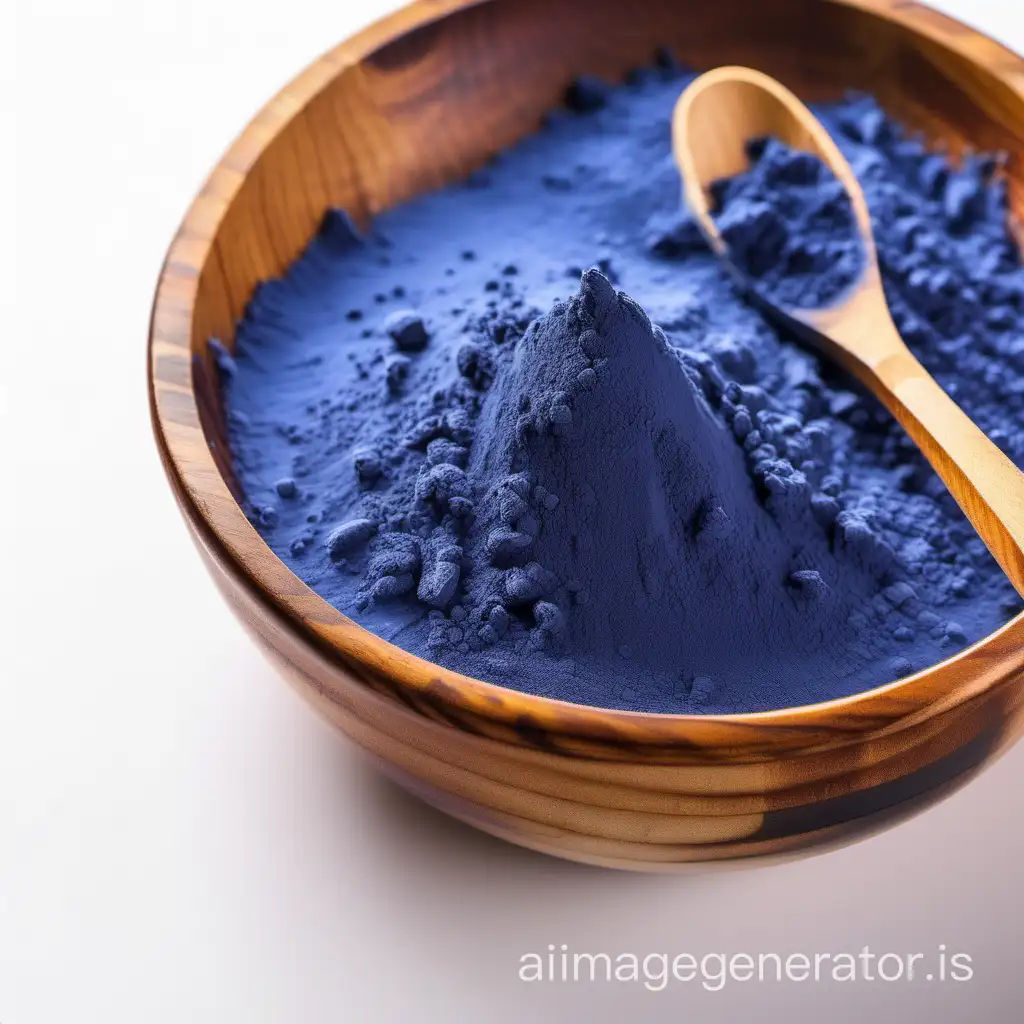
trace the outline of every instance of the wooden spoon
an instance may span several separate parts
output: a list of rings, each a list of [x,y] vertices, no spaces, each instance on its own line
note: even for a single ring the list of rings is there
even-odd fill
[[[1024,597],[1024,475],[948,396],[908,349],[892,320],[883,289],[867,204],[854,172],[824,127],[798,98],[770,76],[744,67],[723,67],[700,76],[685,90],[674,111],[673,128],[675,158],[682,174],[684,199],[712,248],[753,293],[760,304],[848,370],[880,399],[926,456],[1018,592]],[[779,308],[753,289],[734,263],[710,213],[710,186],[714,181],[744,172],[749,166],[745,145],[750,139],[774,136],[791,147],[817,155],[831,170],[849,195],[863,246],[863,271],[859,279],[830,306],[817,309]]]

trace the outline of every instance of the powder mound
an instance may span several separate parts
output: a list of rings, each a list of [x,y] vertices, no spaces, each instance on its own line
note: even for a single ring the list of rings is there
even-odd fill
[[[747,152],[752,164],[745,173],[713,183],[714,216],[734,262],[752,280],[757,290],[780,306],[794,308],[817,308],[833,302],[858,278],[864,262],[850,199],[833,173],[814,155],[793,149],[776,139],[762,138],[748,142]]]
[[[772,409],[767,393],[726,380],[709,357],[676,349],[642,308],[595,269],[584,273],[578,293],[531,324],[483,403],[465,473],[441,463],[459,496],[474,500],[474,518],[463,532],[455,515],[442,516],[440,530],[448,533],[449,555],[434,555],[417,596],[435,609],[430,646],[478,649],[499,643],[513,654],[542,648],[584,659],[616,656],[662,678],[674,675],[682,686],[801,646],[841,632],[849,614],[843,603],[871,591],[892,567],[883,543],[866,521],[840,511],[838,502],[817,490],[812,455],[826,456],[827,437]],[[793,465],[790,454],[799,457],[813,477]]]

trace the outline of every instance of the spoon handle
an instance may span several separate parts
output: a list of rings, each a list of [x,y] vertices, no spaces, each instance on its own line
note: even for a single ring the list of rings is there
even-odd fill
[[[1024,597],[1024,474],[961,409],[901,342],[889,355],[870,366],[862,366],[868,373],[860,375],[922,450],[1018,592]]]
[[[797,313],[796,326],[811,330],[810,339],[855,376],[886,406],[927,458],[1020,595],[1024,597],[1024,475],[951,398],[910,351],[891,318],[873,248],[869,252],[868,266],[859,287],[840,306]]]

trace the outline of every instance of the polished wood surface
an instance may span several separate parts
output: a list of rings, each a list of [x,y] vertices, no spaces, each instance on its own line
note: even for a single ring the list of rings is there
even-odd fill
[[[302,249],[328,205],[342,206],[363,222],[393,203],[461,176],[537,126],[573,76],[584,71],[616,79],[666,44],[692,66],[755,65],[807,98],[835,97],[848,87],[870,88],[898,117],[953,146],[1008,150],[1011,204],[1024,214],[1024,61],[989,39],[916,3],[893,0],[664,0],[420,0],[327,53],[271,101],[231,147],[185,216],[159,279],[150,332],[149,379],[154,429],[169,481],[203,558],[233,610],[300,693],[405,785],[442,809],[496,835],[565,857],[622,867],[674,870],[695,862],[788,855],[852,841],[946,794],[1001,751],[1024,730],[1024,615],[944,664],[866,694],[813,707],[742,716],[660,716],[590,708],[539,698],[460,676],[408,654],[369,633],[326,604],[272,554],[240,510],[207,341],[212,334],[231,346],[235,323],[257,281],[280,272]]]
[[[786,87],[761,71],[732,65],[704,73],[680,97],[673,115],[673,147],[683,179],[684,198],[712,248],[738,273],[712,214],[711,185],[747,169],[746,143],[769,135],[820,158],[849,195],[863,254],[862,275],[832,304],[821,309],[773,308],[775,315],[802,328],[802,334],[851,372],[885,405],[921,449],[1020,594],[1024,595],[1024,475],[948,396],[906,346],[893,321],[883,287],[869,208],[855,173],[829,133],[810,110]]]

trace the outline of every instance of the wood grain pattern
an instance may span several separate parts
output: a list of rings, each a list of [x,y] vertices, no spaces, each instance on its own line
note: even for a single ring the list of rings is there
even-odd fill
[[[834,303],[820,309],[777,308],[763,295],[761,304],[857,377],[889,410],[923,452],[1020,594],[1024,595],[1024,475],[941,388],[904,343],[891,316],[882,281],[870,212],[856,175],[833,139],[807,106],[778,81],[752,68],[726,66],[701,75],[682,93],[673,115],[673,146],[684,182],[683,195],[709,244],[741,280],[743,275],[734,262],[712,214],[711,188],[715,182],[735,176],[749,167],[745,148],[751,140],[771,136],[818,157],[831,170],[849,197],[863,253],[862,274]]]
[[[340,205],[362,220],[411,195],[462,176],[535,127],[576,72],[617,78],[667,44],[692,65],[754,64],[808,99],[835,96],[848,87],[871,88],[897,116],[954,146],[1006,149],[1012,208],[1024,214],[1024,62],[995,43],[922,6],[894,0],[649,0],[421,0],[342,44],[312,65],[265,107],[229,150],[189,209],[168,254],[157,288],[150,333],[149,380],[153,427],[169,481],[204,561],[235,613],[302,695],[410,788],[455,816],[504,838],[566,857],[621,867],[676,871],[694,863],[792,855],[854,840],[937,799],[1005,749],[1024,729],[1024,615],[940,666],[863,695],[812,707],[742,716],[659,716],[588,708],[526,695],[446,671],[381,641],[326,604],[274,557],[239,509],[207,339],[211,334],[232,345],[235,323],[257,281],[280,272],[309,239],[325,206]]]

